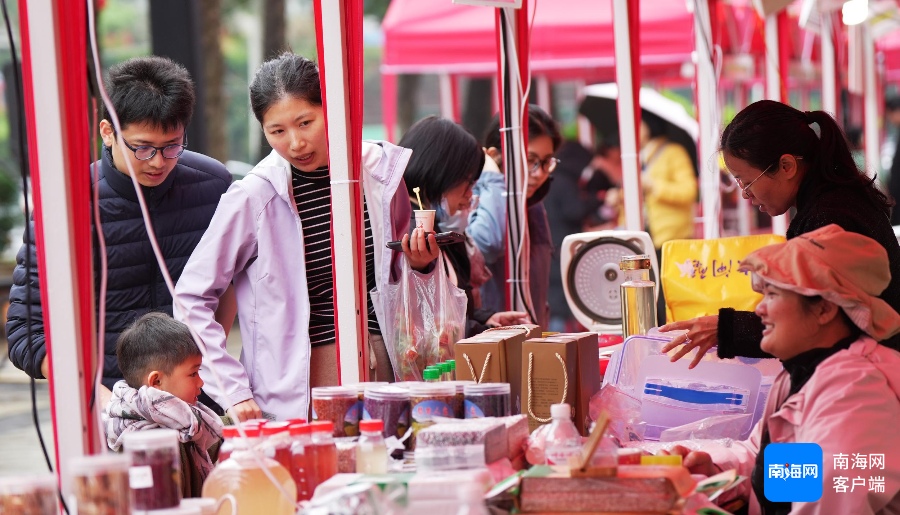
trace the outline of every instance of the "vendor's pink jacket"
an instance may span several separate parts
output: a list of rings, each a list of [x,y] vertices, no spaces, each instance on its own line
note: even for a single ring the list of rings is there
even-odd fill
[[[176,294],[186,309],[186,317],[174,308],[177,318],[193,326],[206,346],[207,353],[200,370],[206,392],[223,408],[253,398],[265,414],[280,420],[307,417],[309,401],[310,342],[308,332],[310,311],[304,257],[303,230],[293,195],[289,163],[274,151],[244,178],[233,183],[221,199],[210,225],[188,262],[176,286]],[[411,208],[402,177],[412,152],[385,142],[364,142],[362,148],[362,180],[372,228],[375,252],[376,288],[386,284],[391,275],[392,251],[384,246],[386,242],[398,240],[408,231]],[[225,332],[213,317],[221,296],[233,280],[235,287],[243,346],[240,361],[227,354]],[[211,364],[222,381],[223,390],[211,372]]]
[[[823,361],[799,392],[787,398],[779,409],[775,409],[789,392],[790,378],[785,370],[776,378],[766,404],[764,416],[747,441],[737,442],[730,448],[716,445],[703,448],[711,454],[714,462],[725,470],[734,468],[749,479],[738,486],[738,496],[750,498],[750,514],[759,514],[760,509],[749,480],[758,452],[764,421],[768,421],[772,443],[817,443],[823,449],[823,495],[819,501],[810,503],[794,502],[791,514],[813,515],[850,514],[856,515],[900,513],[900,401],[900,353],[878,344],[869,337],[863,337],[846,350],[840,351]],[[854,469],[854,455],[884,455],[884,468]],[[849,469],[835,469],[834,455],[848,455]],[[870,490],[870,477],[884,478],[884,492]],[[838,493],[834,487],[836,477],[846,477],[848,487],[845,493]],[[865,487],[856,486],[851,493],[852,479],[865,478]]]

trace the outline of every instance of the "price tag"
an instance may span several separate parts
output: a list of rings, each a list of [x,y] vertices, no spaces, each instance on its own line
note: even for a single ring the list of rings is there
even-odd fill
[[[132,490],[152,488],[154,484],[153,479],[152,470],[150,466],[138,466],[129,468],[129,485]]]

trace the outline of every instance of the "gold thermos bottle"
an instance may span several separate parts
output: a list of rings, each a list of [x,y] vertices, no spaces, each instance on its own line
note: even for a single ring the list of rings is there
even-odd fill
[[[655,282],[650,279],[651,260],[649,255],[622,256],[618,267],[625,273],[625,281],[620,286],[620,295],[623,337],[626,338],[633,335],[645,335],[652,328],[656,326],[657,318],[655,288]]]

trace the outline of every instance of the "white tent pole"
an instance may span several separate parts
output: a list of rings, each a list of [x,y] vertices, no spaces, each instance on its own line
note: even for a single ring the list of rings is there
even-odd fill
[[[835,50],[833,36],[833,15],[829,13],[822,15],[821,40],[821,62],[822,84],[822,109],[836,117],[837,111],[837,91],[835,61]]]
[[[578,140],[584,147],[593,151],[594,147],[593,127],[588,119],[584,116],[580,114],[577,114],[576,119],[578,134]],[[580,105],[584,98],[584,89],[586,85],[585,81],[581,80],[576,83],[576,91],[577,104]]]
[[[57,472],[61,478],[67,478],[70,459],[89,453],[87,426],[87,396],[83,378],[92,373],[84,368],[82,353],[84,346],[91,346],[93,341],[83,341],[81,328],[82,310],[92,310],[92,305],[83,305],[79,299],[79,289],[92,288],[92,284],[79,284],[76,262],[76,238],[73,217],[72,183],[75,177],[86,172],[84,168],[72,170],[63,151],[68,140],[64,132],[66,110],[75,108],[66,105],[62,88],[59,42],[60,32],[52,28],[65,20],[58,20],[56,3],[43,0],[27,0],[27,6],[34,107],[35,141],[29,143],[37,146],[38,162],[31,165],[39,168],[40,201],[42,225],[44,230],[42,242],[45,261],[41,279],[48,303],[44,312],[44,322],[47,327],[50,357]],[[63,481],[63,493],[68,494],[70,486],[68,481]],[[41,295],[36,289],[32,295]]]
[[[751,204],[743,200],[739,189],[736,192],[738,199],[736,206],[738,225],[738,234],[742,236],[750,235],[752,226],[752,215]],[[738,111],[744,109],[748,104],[748,86],[739,82],[734,89],[735,97],[735,105]]]
[[[767,99],[782,102],[786,102],[787,99],[781,99],[781,73],[779,61],[779,46],[778,21],[777,14],[771,14],[765,18],[766,74],[766,95]],[[772,229],[774,234],[785,235],[787,231],[787,219],[786,215],[772,216]]]
[[[696,52],[698,57],[697,68],[697,79],[700,134],[698,148],[698,162],[701,184],[701,198],[703,210],[703,231],[704,239],[720,238],[720,221],[721,199],[718,158],[716,158],[719,127],[717,81],[713,62],[712,47],[713,43],[708,0],[696,0],[694,12],[694,27]]]
[[[878,104],[875,47],[871,26],[867,23],[862,23],[865,83],[864,106],[864,139],[866,171],[871,177],[880,169],[880,137],[878,123]]]
[[[633,99],[633,77],[628,2],[636,0],[613,0],[614,29],[616,80],[618,88],[618,113],[622,166],[622,174],[626,229],[633,231],[644,231],[641,204],[642,199],[640,181],[640,172],[636,131],[638,121],[635,118],[635,104],[639,99]]]
[[[549,114],[552,114],[551,87],[548,78],[544,75],[540,75],[535,78],[537,99],[537,105]]]
[[[439,92],[441,117],[450,120],[454,120],[453,97],[453,93],[452,80],[450,74],[444,73],[439,75]]]
[[[348,67],[345,61],[346,25],[343,18],[345,0],[323,0],[321,4],[321,18],[324,53],[324,69],[328,115],[327,125],[332,202],[333,247],[342,252],[334,252],[335,293],[337,324],[339,335],[340,370],[341,384],[353,384],[365,379],[366,368],[362,364],[367,353],[365,335],[360,333],[367,323],[367,309],[360,309],[359,286],[361,281],[358,254],[361,238],[357,233],[356,210],[350,208],[353,204],[353,188],[362,188],[361,184],[351,183],[351,166],[358,166],[352,159],[349,137],[351,123],[349,109],[350,102],[347,72]]]

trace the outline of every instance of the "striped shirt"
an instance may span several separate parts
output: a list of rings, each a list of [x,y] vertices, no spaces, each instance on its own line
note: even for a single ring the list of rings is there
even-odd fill
[[[334,293],[331,230],[331,200],[330,175],[327,166],[311,172],[302,172],[292,167],[292,179],[293,193],[303,229],[307,283],[310,308],[309,336],[312,346],[335,343]],[[365,251],[366,267],[366,288],[368,292],[375,288],[374,243],[371,225],[367,208],[364,200]],[[370,296],[367,292],[368,317],[368,327],[370,332],[381,334]]]

